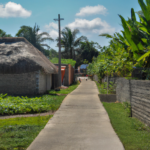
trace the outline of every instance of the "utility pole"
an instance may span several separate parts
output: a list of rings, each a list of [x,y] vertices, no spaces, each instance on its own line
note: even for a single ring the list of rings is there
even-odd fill
[[[61,18],[60,19],[60,14],[58,14],[58,19],[53,19],[56,21],[58,21],[58,25],[59,37],[59,84],[60,88],[62,84],[61,81],[61,32],[60,21],[65,19]]]

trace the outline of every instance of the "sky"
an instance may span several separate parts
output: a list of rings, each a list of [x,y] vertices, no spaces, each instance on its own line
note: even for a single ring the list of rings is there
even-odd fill
[[[108,33],[113,35],[113,33],[122,31],[121,21],[118,15],[119,14],[123,16],[126,19],[131,16],[131,8],[134,8],[135,12],[139,11],[140,7],[137,0],[12,0],[14,1],[0,0],[0,29],[4,30],[7,34],[11,34],[13,37],[17,33],[21,26],[24,25],[34,27],[35,23],[40,26],[40,32],[48,32],[53,39],[56,39],[58,36],[58,22],[53,20],[58,18],[58,14],[64,19],[61,23],[61,29],[68,27],[73,30],[77,28],[81,31],[78,37],[82,35],[87,36],[88,40],[91,41],[98,42],[101,46],[105,46],[109,45],[110,40],[103,37],[98,36],[103,33]],[[56,42],[48,42],[50,45],[50,47],[58,51],[58,47],[56,47]]]

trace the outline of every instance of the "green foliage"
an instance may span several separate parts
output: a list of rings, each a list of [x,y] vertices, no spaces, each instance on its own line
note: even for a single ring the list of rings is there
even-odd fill
[[[150,148],[150,141],[149,143],[150,135],[150,128],[143,124],[142,122],[135,118],[129,117],[127,116],[128,112],[128,111],[124,106],[122,103],[106,103],[104,102],[103,104],[108,114],[112,125],[115,131],[119,137],[124,146],[126,150],[149,150]]]
[[[101,83],[101,84],[95,81],[99,90],[99,93],[102,94],[107,94],[107,82]],[[116,85],[112,82],[110,82],[109,85],[108,94],[115,94],[116,93],[116,89],[115,91],[116,88]]]
[[[0,30],[0,37],[12,37],[11,34],[6,34],[6,32],[1,29]]]
[[[126,110],[127,114],[127,117],[132,117],[132,115],[131,112],[132,114],[131,110],[131,106],[129,102],[123,102],[123,105]]]
[[[132,125],[135,130],[140,131],[150,131],[150,130],[147,125],[146,125],[139,120],[134,118],[136,121],[135,123],[134,121]]]
[[[30,98],[26,96],[27,97],[20,97],[18,96],[16,97],[3,95],[1,93],[0,98],[0,113],[1,115],[12,114],[16,114],[33,113],[45,112],[53,109],[55,105],[55,109],[56,111],[59,107],[61,103],[64,98],[64,96],[59,97],[57,96],[44,95],[40,97],[32,97]]]
[[[69,64],[73,66],[75,66],[76,62],[75,60],[71,59],[61,59],[61,63],[64,64]],[[57,58],[52,58],[50,61],[55,64],[58,64],[59,59]]]
[[[84,59],[83,63],[86,64],[88,64],[88,60]]]
[[[57,91],[53,90],[49,91],[49,94],[59,94],[57,95],[62,94],[68,94],[74,90],[76,89],[79,84],[79,81],[77,81],[77,82],[73,84],[66,89],[62,89],[59,91]]]
[[[113,75],[114,73],[118,75],[119,76],[131,76],[131,71],[133,70],[133,66],[143,67],[148,68],[150,67],[150,15],[149,17],[150,11],[150,1],[146,0],[146,2],[143,1],[145,0],[138,0],[138,2],[142,10],[142,11],[137,12],[139,16],[140,20],[140,22],[137,21],[134,9],[132,7],[131,10],[131,18],[128,18],[128,20],[124,20],[123,16],[119,15],[122,24],[123,30],[121,33],[115,33],[113,36],[108,34],[102,34],[99,36],[104,36],[107,38],[111,38],[110,45],[107,47],[103,47],[99,55],[92,63],[92,65],[89,65],[89,72],[91,74],[97,74],[101,80],[105,73],[105,75]],[[91,72],[90,70],[91,68],[92,70]]]
[[[99,53],[99,49],[101,48],[99,44],[95,42],[91,41],[92,42],[88,41],[84,41],[86,42],[81,42],[80,45],[76,58],[75,58],[77,62],[77,66],[80,66],[82,64],[87,64],[88,62],[91,63],[93,58],[93,57],[97,57]],[[83,61],[86,59],[86,62]]]
[[[97,58],[93,58],[93,62],[87,67],[87,71],[89,75],[92,75],[97,74],[99,78],[99,79],[101,83],[101,79],[106,75],[112,75],[117,74],[119,76],[130,76],[133,69],[133,64],[131,59],[130,61],[130,54],[128,52],[121,44],[114,41],[111,41],[111,45],[108,47],[103,47]]]
[[[50,116],[46,116],[30,117],[21,117],[6,119],[0,119],[0,150],[25,150],[31,143],[39,133],[44,127],[45,125],[52,116],[51,114]]]
[[[58,52],[56,50],[52,49],[50,49],[49,52],[49,56],[50,60],[54,58],[58,58]]]
[[[23,97],[16,96],[18,97],[11,96],[7,96],[7,94],[0,94],[0,115],[4,115],[19,114],[35,113],[46,112],[52,110],[50,111],[54,111],[57,110],[60,106],[62,102],[65,97],[66,96],[50,95],[43,95],[40,97]],[[66,89],[62,89],[58,92],[56,93],[61,94],[68,94],[74,90],[80,84],[78,83],[74,83]],[[54,91],[52,90],[48,93],[53,94]]]
[[[46,55],[48,53],[47,57],[48,55],[49,57],[49,55],[48,51],[45,51],[44,47],[47,47],[49,50],[50,46],[47,44],[42,43],[45,41],[53,41],[53,40],[47,32],[38,33],[40,29],[38,25],[35,24],[35,26],[33,28],[29,26],[21,26],[19,31],[16,34],[17,37],[22,37],[26,38],[29,42],[42,52]]]
[[[81,36],[77,38],[77,35],[81,32],[77,29],[76,29],[72,31],[71,30],[70,28],[66,27],[62,30],[61,35],[62,33],[61,44],[61,45],[64,49],[64,51],[62,51],[62,57],[68,59],[73,59],[78,52],[78,48],[80,44],[80,42],[86,41],[87,39],[87,37],[83,36]],[[56,41],[58,42],[57,45],[59,45],[59,38],[57,38]]]

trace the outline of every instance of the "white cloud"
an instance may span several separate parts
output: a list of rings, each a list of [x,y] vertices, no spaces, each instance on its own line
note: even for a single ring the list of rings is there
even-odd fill
[[[103,6],[101,5],[97,5],[99,6],[88,6],[81,8],[79,13],[76,14],[76,16],[86,16],[100,14],[105,15],[107,13],[107,9]]]
[[[50,28],[57,29],[58,29],[58,24],[57,24],[53,22],[51,23],[48,24],[50,25],[45,25],[45,28],[48,30],[52,29]]]
[[[55,39],[58,37],[58,24],[57,24],[53,22],[51,24],[50,22],[47,26],[46,24],[44,28],[49,32],[49,33],[52,38]]]
[[[100,18],[96,18],[94,19],[90,21],[91,20],[81,19],[75,19],[75,21],[67,25],[67,26],[73,30],[74,29],[79,29],[81,32],[86,33],[94,33],[98,34],[107,33],[111,34],[115,32],[115,28],[112,28],[106,21],[102,21]]]
[[[52,38],[55,39],[58,37],[58,31],[54,30],[51,30],[49,33]]]
[[[6,3],[4,7],[4,5],[0,5],[0,16],[1,18],[10,17],[21,17],[25,18],[26,17],[30,17],[31,15],[31,11],[29,11],[25,9],[19,4],[17,4],[13,2],[8,2],[7,5]]]

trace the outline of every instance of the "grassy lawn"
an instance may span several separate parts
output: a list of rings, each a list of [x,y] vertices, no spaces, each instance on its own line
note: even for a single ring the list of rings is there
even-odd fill
[[[57,110],[60,106],[62,102],[65,97],[66,96],[60,95],[61,96],[56,95],[52,95],[46,94],[36,97],[22,97],[16,96],[18,97],[12,96],[7,96],[7,94],[3,95],[4,94],[0,94],[0,115],[20,114],[35,113],[46,112],[51,110],[53,111]],[[57,94],[55,93],[64,94],[68,94],[74,90],[75,89],[76,89],[79,84],[80,83],[75,83],[77,84],[73,84],[67,89],[61,89],[61,90],[57,92],[53,90],[48,93],[52,94]]]
[[[70,86],[68,86],[70,87],[66,89],[62,89],[59,91],[52,90],[48,93],[53,94],[68,94],[77,88],[78,85],[80,84],[79,81],[77,83],[73,84]]]
[[[51,115],[47,116],[29,117],[25,118],[21,117],[21,118],[0,119],[0,150],[24,150],[28,147],[38,134],[44,127],[48,121],[52,116],[53,115]]]
[[[129,117],[130,115],[130,111],[129,111],[127,103],[106,103],[104,102],[103,104],[108,113],[110,119],[113,127],[123,144],[125,148],[125,150],[150,150],[150,128],[145,125],[140,121],[138,119]]]

